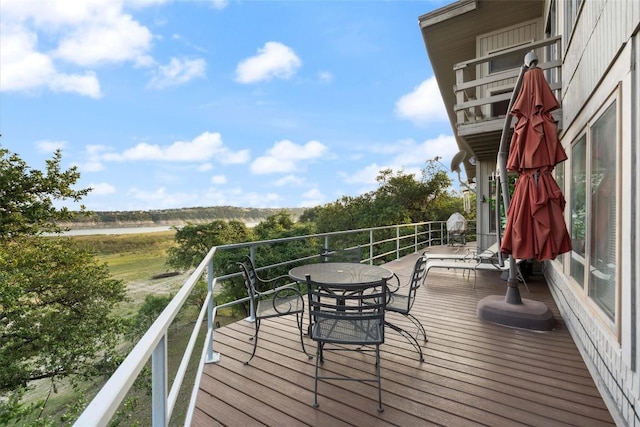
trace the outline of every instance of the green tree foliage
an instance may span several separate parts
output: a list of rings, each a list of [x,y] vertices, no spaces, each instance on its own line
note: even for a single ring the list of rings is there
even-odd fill
[[[138,310],[136,315],[132,320],[128,334],[131,341],[136,341],[140,339],[158,317],[170,302],[173,297],[170,295],[165,296],[153,295],[146,295],[143,303]]]
[[[253,230],[247,228],[243,222],[217,220],[208,224],[188,225],[176,231],[175,240],[176,246],[168,250],[169,257],[168,261],[169,265],[181,269],[187,269],[197,266],[212,247],[237,243],[280,238],[311,234],[315,233],[315,225],[309,222],[301,223],[296,223],[289,212],[283,210],[278,212],[255,226]],[[255,261],[258,266],[274,264],[293,257],[305,254],[318,253],[319,247],[310,247],[308,242],[288,242],[267,248],[258,248],[255,253]],[[249,255],[249,248],[240,249],[218,251],[214,257],[214,269],[217,276],[240,272],[237,264],[244,256]],[[218,304],[243,298],[247,296],[243,278],[239,277],[223,282],[222,288],[216,296],[216,300]],[[272,276],[286,274],[286,267],[269,272]],[[202,297],[202,287],[198,286],[197,292],[196,300]]]
[[[2,366],[0,373],[0,386],[3,391],[26,385],[30,381],[43,378],[62,377],[80,373],[92,373],[97,354],[106,354],[114,347],[119,331],[120,321],[108,312],[110,307],[124,299],[124,285],[119,281],[111,279],[106,265],[96,265],[92,254],[77,248],[71,239],[53,239],[26,237],[6,242],[0,249],[0,280],[4,286],[0,299],[0,333],[2,344],[0,348],[0,359]]]
[[[78,190],[71,189],[80,176],[76,166],[62,172],[60,166],[62,156],[59,150],[54,153],[53,158],[46,162],[46,171],[35,170],[30,168],[17,154],[12,154],[6,149],[0,148],[0,205],[0,239],[6,239],[14,236],[29,235],[45,232],[56,232],[61,230],[56,223],[60,221],[70,221],[78,214],[65,208],[56,208],[54,202],[62,200],[71,200],[77,203],[92,190],[90,188]],[[80,206],[80,213],[86,213],[85,206]]]
[[[77,386],[76,380],[102,373],[102,369],[113,369],[113,362],[119,358],[113,353],[122,331],[122,322],[112,314],[112,307],[126,299],[124,284],[120,281],[112,279],[106,266],[98,264],[93,254],[75,244],[71,238],[43,237],[40,233],[60,231],[57,222],[71,219],[85,208],[75,212],[55,206],[56,202],[77,202],[92,189],[72,190],[80,176],[76,169],[60,170],[61,154],[58,150],[47,163],[45,172],[29,168],[18,156],[0,148],[0,328],[0,418],[24,425],[47,425],[55,422],[41,414],[46,402],[37,402],[38,412],[34,414],[34,403],[24,403],[21,399],[33,380],[48,379],[54,392],[57,380],[68,379]]]
[[[212,247],[221,245],[251,241],[253,238],[253,234],[242,221],[231,221],[217,220],[210,223],[204,224],[189,224],[181,228],[176,230],[175,238],[176,246],[168,249],[168,264],[173,267],[185,270],[189,268],[197,266],[203,259]],[[224,261],[216,258],[216,271],[218,271],[218,261]],[[229,262],[222,262],[224,266]]]
[[[448,212],[451,207],[447,203],[452,197],[448,191],[451,185],[451,181],[445,172],[439,169],[435,162],[430,159],[423,170],[421,178],[417,179],[414,174],[409,174],[401,170],[394,173],[392,169],[385,169],[379,172],[377,179],[379,186],[376,190],[354,197],[344,197],[334,202],[315,208],[306,212],[300,217],[301,221],[313,220],[317,225],[318,232],[324,232],[346,230],[415,222],[445,220],[455,209]]]

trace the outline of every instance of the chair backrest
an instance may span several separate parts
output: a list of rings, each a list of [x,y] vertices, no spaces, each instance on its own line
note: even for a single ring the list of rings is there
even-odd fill
[[[321,248],[320,253],[320,262],[347,262],[360,263],[362,258],[362,251],[360,246],[349,248],[343,249]]]
[[[416,260],[411,276],[409,284],[408,305],[407,310],[409,311],[414,303],[416,294],[418,289],[422,284],[424,280],[425,276],[426,264],[427,258],[424,254]]]
[[[346,322],[356,326],[362,323],[384,325],[385,310],[388,296],[387,279],[365,283],[337,284],[320,283],[313,281],[311,277],[306,277],[310,321],[310,325],[326,322]],[[379,336],[372,336],[360,335],[356,332],[366,330],[357,326],[353,328],[346,328],[338,327],[322,339],[324,341],[357,344],[372,344],[384,342],[384,327],[382,327]],[[317,338],[312,335],[313,340]]]
[[[251,299],[255,299],[257,294],[260,290],[260,285],[259,287],[260,280],[258,276],[253,262],[250,257],[245,257],[242,262],[237,263],[240,267],[243,274],[245,285],[247,292]]]

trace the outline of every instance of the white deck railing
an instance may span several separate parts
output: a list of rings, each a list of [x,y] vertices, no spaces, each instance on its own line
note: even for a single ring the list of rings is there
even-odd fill
[[[203,364],[218,361],[220,355],[213,352],[213,332],[218,309],[246,302],[246,298],[215,307],[213,297],[218,283],[241,274],[237,273],[214,277],[214,255],[219,251],[248,248],[253,259],[256,247],[312,239],[322,239],[325,247],[331,247],[331,240],[342,236],[358,237],[358,241],[369,240],[360,247],[367,248],[368,257],[362,261],[372,264],[381,259],[400,258],[404,254],[416,252],[423,248],[447,243],[446,221],[437,221],[362,229],[218,246],[211,248],[207,254],[174,297],[75,422],[74,426],[82,427],[95,426],[107,426],[143,369],[151,359],[152,395],[152,426],[167,426],[171,417],[189,365],[203,321],[207,316],[207,331],[184,424],[189,426],[195,405]],[[167,346],[169,328],[205,271],[207,272],[207,296],[201,308],[182,359],[169,390]],[[319,257],[315,256],[290,260],[257,269],[265,270]],[[381,245],[395,242],[395,249],[382,252]],[[468,236],[475,236],[474,222],[468,222]],[[394,237],[387,236],[389,230],[395,230]],[[384,238],[377,238],[376,234],[385,234]]]

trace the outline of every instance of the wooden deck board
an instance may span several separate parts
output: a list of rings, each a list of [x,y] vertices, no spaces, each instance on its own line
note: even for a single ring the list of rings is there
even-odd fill
[[[505,293],[506,287],[498,272],[479,272],[476,285],[459,271],[433,270],[428,274],[425,286],[420,289],[412,313],[420,319],[426,330],[429,341],[422,346],[426,362],[420,363],[415,349],[401,336],[391,329],[387,331],[381,353],[383,414],[377,412],[377,390],[375,384],[346,381],[320,382],[318,386],[319,408],[312,408],[315,362],[302,352],[294,316],[263,321],[255,357],[248,366],[243,364],[252,351],[254,325],[243,320],[218,329],[214,333],[214,351],[221,353],[220,363],[205,365],[192,425],[350,426],[427,425],[466,426],[481,425],[578,426],[614,426],[613,421],[576,347],[561,318],[542,276],[532,277],[528,282],[530,294],[521,286],[522,297],[545,302],[553,312],[557,323],[556,330],[541,333],[508,328],[481,321],[476,316],[477,302],[485,296]],[[331,352],[325,354],[324,370],[340,375],[371,375],[373,371],[373,354],[364,352]],[[416,256],[410,256],[386,265],[392,270],[409,274]],[[408,319],[394,314],[388,319],[410,331],[416,330]],[[305,336],[306,351],[315,354],[316,344]]]

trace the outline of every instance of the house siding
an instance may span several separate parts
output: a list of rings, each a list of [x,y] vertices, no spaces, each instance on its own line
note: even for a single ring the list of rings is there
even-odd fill
[[[639,119],[638,68],[637,50],[640,19],[640,2],[628,0],[583,1],[571,33],[563,35],[562,99],[563,129],[560,136],[566,151],[570,153],[572,143],[579,137],[595,114],[615,95],[618,108],[619,169],[618,200],[618,262],[619,302],[616,306],[617,316],[613,327],[602,319],[582,288],[568,276],[568,264],[564,265],[559,261],[546,261],[543,270],[555,300],[566,324],[577,344],[617,424],[640,427],[638,412],[640,405],[638,364],[637,285],[636,272],[640,250],[634,233],[640,226],[638,163],[638,124],[632,122]],[[570,183],[566,182],[565,194],[570,196]],[[564,22],[563,10],[559,10],[559,22]],[[565,212],[566,220],[570,220],[570,212]]]

